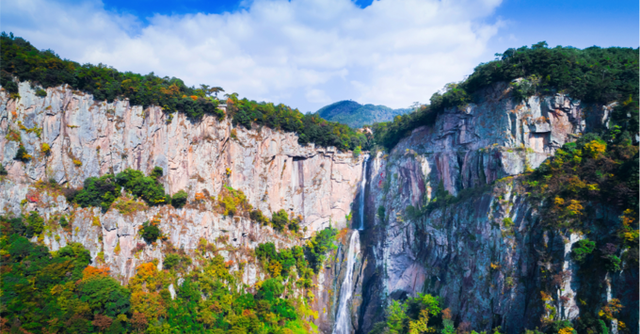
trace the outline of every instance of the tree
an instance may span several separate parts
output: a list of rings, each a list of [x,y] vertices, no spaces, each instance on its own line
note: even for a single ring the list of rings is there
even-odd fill
[[[176,193],[175,193],[171,199],[171,204],[176,208],[181,208],[187,203],[188,195],[184,190],[181,190]]]
[[[273,213],[272,218],[272,225],[275,230],[280,231],[281,231],[288,225],[289,221],[288,215],[284,209],[282,209],[277,212]]]
[[[155,166],[152,171],[150,175],[149,176],[154,179],[157,180],[161,177],[163,176],[163,170],[161,167]]]
[[[152,243],[156,241],[161,234],[161,233],[160,229],[156,226],[156,223],[147,221],[143,223],[141,231],[141,235],[144,240],[148,243]]]
[[[78,287],[79,299],[88,304],[93,312],[106,315],[112,318],[119,314],[128,313],[130,306],[130,291],[126,288],[120,285],[116,280],[109,276],[96,275],[82,282]]]
[[[28,153],[25,148],[22,144],[20,144],[15,156],[14,159],[22,162],[29,162],[32,158],[32,156],[28,154]]]
[[[219,93],[224,91],[225,90],[220,87],[213,87],[208,90],[210,94],[213,93],[217,99],[218,92]]]
[[[37,211],[31,211],[27,217],[26,220],[28,224],[29,229],[30,229],[34,232],[32,233],[38,234],[42,233],[42,232],[44,228],[44,218],[41,217]]]

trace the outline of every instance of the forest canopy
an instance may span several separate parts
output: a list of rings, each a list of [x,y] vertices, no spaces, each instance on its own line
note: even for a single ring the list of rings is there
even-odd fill
[[[153,72],[145,75],[128,72],[122,72],[103,64],[84,64],[62,59],[51,50],[40,51],[26,40],[3,32],[0,36],[1,59],[0,66],[0,85],[13,96],[19,92],[14,77],[21,81],[29,81],[32,85],[47,88],[67,84],[73,88],[93,95],[96,100],[105,100],[110,103],[117,99],[129,99],[131,105],[159,106],[167,113],[180,112],[197,121],[205,115],[215,115],[219,120],[225,117],[224,112],[217,108],[220,102],[217,98],[217,93],[225,91],[221,88],[202,85],[198,88],[188,86],[180,79],[173,77],[158,77]],[[234,126],[241,125],[250,130],[254,124],[299,134],[299,143],[303,145],[311,143],[325,147],[334,146],[343,151],[353,150],[357,147],[369,147],[372,139],[340,123],[327,121],[317,116],[302,113],[298,110],[281,104],[263,103],[238,98],[237,94],[228,94],[229,116],[233,118]],[[45,90],[39,89],[38,95],[46,94]]]

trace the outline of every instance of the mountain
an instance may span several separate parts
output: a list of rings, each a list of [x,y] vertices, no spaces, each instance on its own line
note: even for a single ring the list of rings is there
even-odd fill
[[[230,98],[224,111],[202,92],[180,86],[176,80],[127,75],[144,83],[145,92],[120,88],[133,83],[116,74],[102,79],[104,67],[39,67],[37,50],[20,54],[9,44],[2,52],[0,105],[0,230],[2,324],[4,332],[57,333],[207,332],[266,333],[411,333],[634,333],[638,333],[638,179],[638,49],[524,48],[505,52],[503,59],[478,66],[470,78],[431,97],[429,105],[385,123],[374,123],[372,137],[313,115],[305,116],[287,107]],[[194,96],[166,98],[169,86]],[[93,73],[102,85],[86,85]],[[361,154],[347,150],[368,143]],[[358,106],[347,102],[342,109],[358,110]]]
[[[324,119],[345,124],[353,128],[359,128],[365,125],[370,125],[374,123],[391,121],[395,116],[405,114],[411,111],[411,108],[392,109],[382,105],[376,105],[370,104],[362,105],[354,101],[348,100],[343,100],[323,107],[315,113]]]

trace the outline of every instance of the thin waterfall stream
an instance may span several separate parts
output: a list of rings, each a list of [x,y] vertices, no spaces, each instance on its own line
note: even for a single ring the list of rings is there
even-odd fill
[[[360,220],[360,225],[358,229],[363,231],[364,227],[364,216],[365,196],[367,177],[367,164],[369,156],[368,155],[364,157],[363,166],[362,178],[361,183],[359,206]]]
[[[359,205],[360,223],[358,229],[353,231],[350,238],[347,259],[346,273],[343,280],[340,290],[338,309],[333,331],[334,334],[351,334],[351,327],[350,304],[353,291],[354,277],[354,270],[356,259],[360,251],[359,230],[364,230],[364,219],[365,199],[367,164],[369,156],[364,156],[362,177],[360,191]]]
[[[344,277],[340,290],[339,305],[333,332],[335,334],[351,334],[351,320],[349,308],[353,290],[353,275],[356,258],[360,251],[360,247],[359,234],[358,230],[354,230],[350,238],[347,256],[347,271]]]

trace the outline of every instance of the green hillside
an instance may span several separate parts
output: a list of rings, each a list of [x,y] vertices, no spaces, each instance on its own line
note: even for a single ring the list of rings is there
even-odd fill
[[[348,100],[344,100],[326,106],[318,110],[316,114],[322,118],[330,121],[342,123],[354,128],[359,128],[365,125],[369,125],[374,123],[391,121],[395,116],[405,114],[409,112],[409,108],[394,109],[381,105],[376,105],[370,104],[362,105],[354,101]]]

